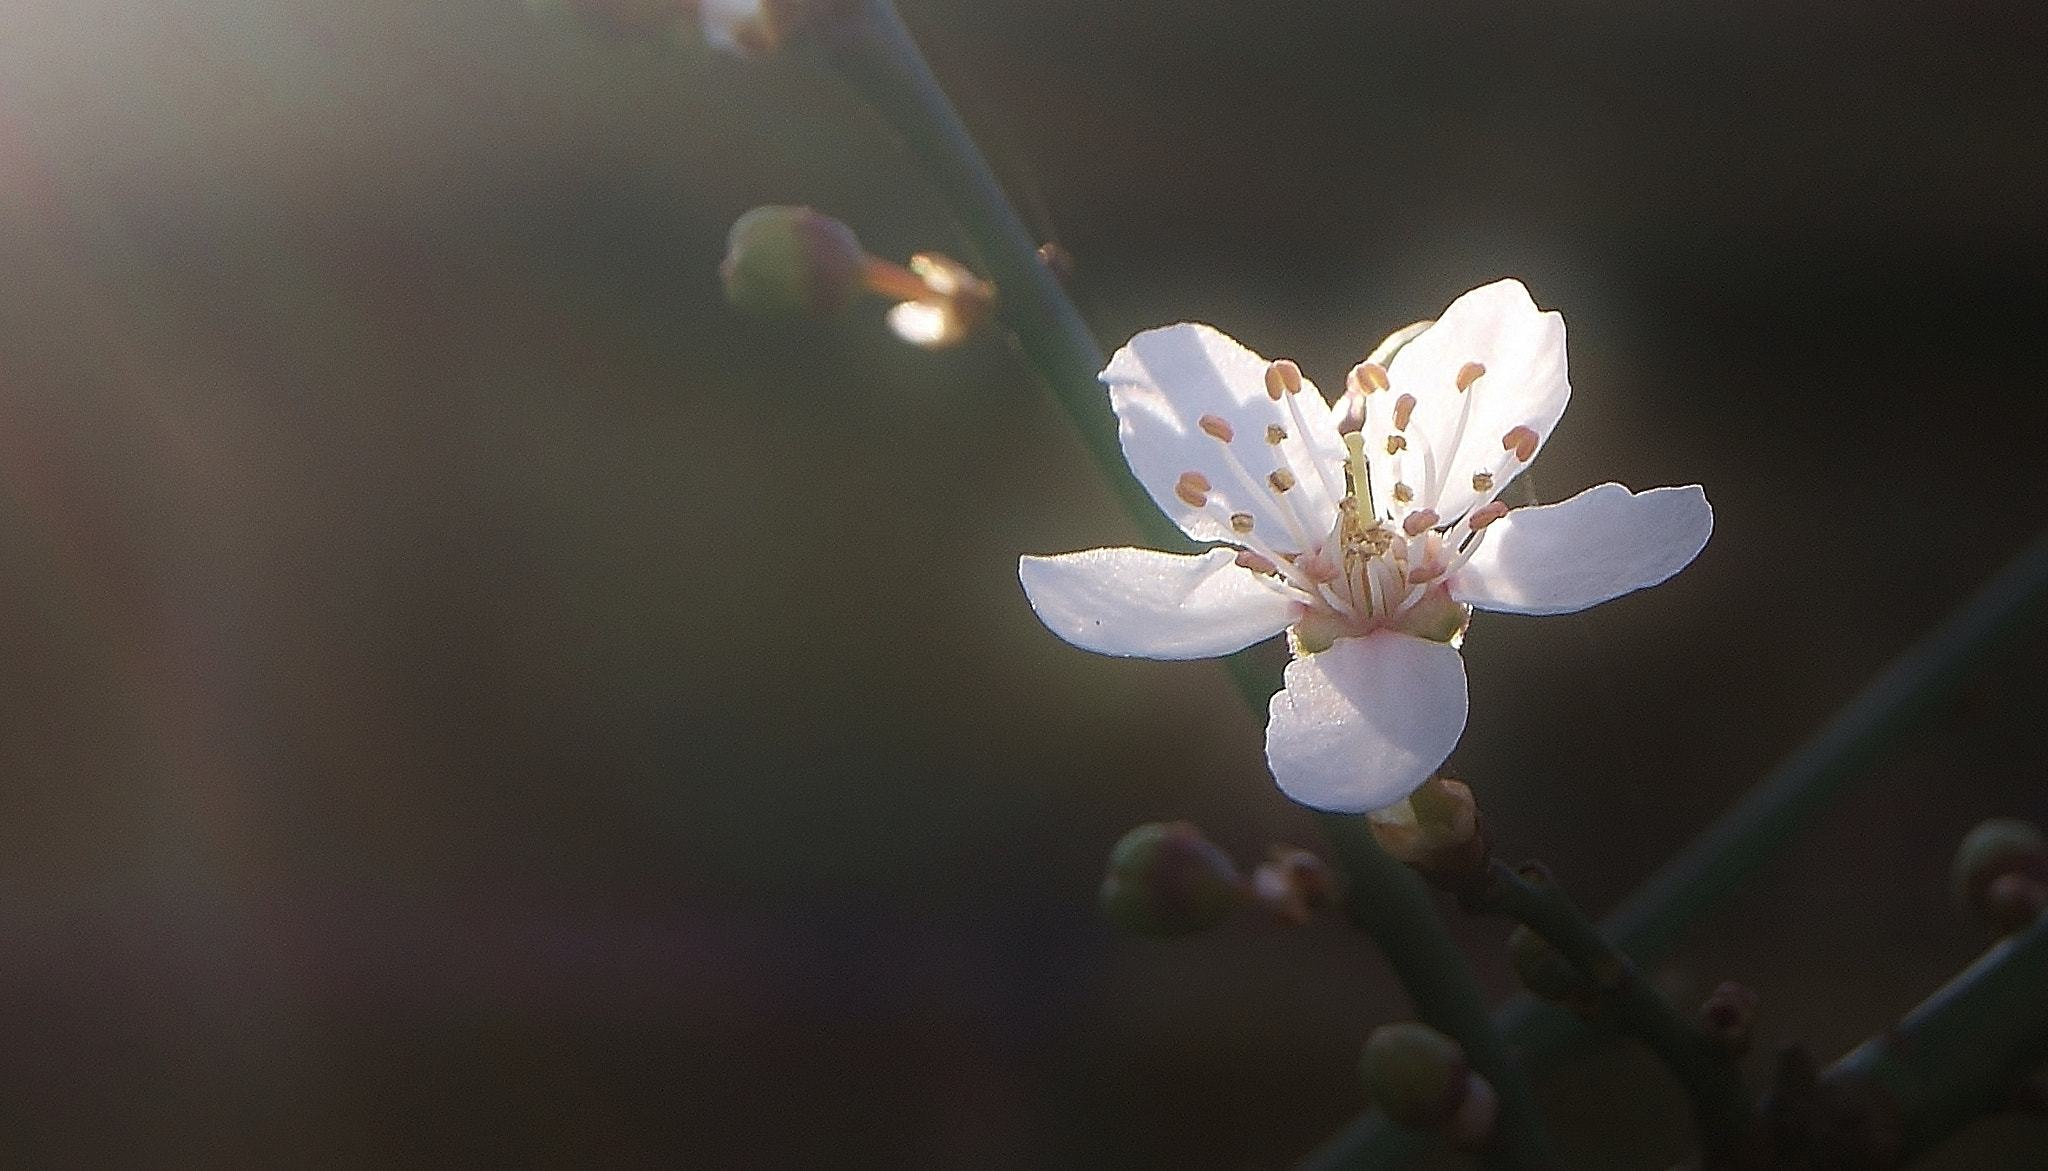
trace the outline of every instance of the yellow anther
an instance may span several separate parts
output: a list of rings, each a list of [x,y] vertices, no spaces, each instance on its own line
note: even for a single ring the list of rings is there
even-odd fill
[[[1397,434],[1390,434],[1386,441],[1385,448],[1387,455],[1393,455],[1406,448],[1407,444],[1405,437]]]
[[[1518,425],[1503,435],[1502,443],[1503,449],[1514,452],[1517,460],[1525,463],[1532,459],[1539,442],[1539,437],[1533,429],[1525,425]]]
[[[1416,404],[1415,396],[1408,394],[1403,394],[1396,401],[1393,414],[1394,425],[1397,430],[1405,431],[1412,417]]]
[[[1269,365],[1265,374],[1267,392],[1271,401],[1280,401],[1284,394],[1295,394],[1301,391],[1303,384],[1301,372],[1293,360],[1279,359]]]
[[[1286,440],[1288,434],[1284,427],[1276,423],[1269,423],[1265,429],[1265,440],[1270,445],[1277,446]]]
[[[1177,497],[1190,506],[1198,508],[1205,507],[1207,503],[1207,494],[1211,487],[1209,480],[1199,472],[1189,471],[1182,473],[1177,480],[1174,491]]]
[[[1410,513],[1402,522],[1403,532],[1410,537],[1415,537],[1437,525],[1440,519],[1434,510],[1424,508]]]
[[[1460,392],[1468,390],[1475,381],[1486,373],[1486,368],[1483,364],[1476,362],[1468,362],[1461,367],[1455,378],[1455,385]]]
[[[1481,531],[1507,514],[1509,510],[1507,505],[1500,501],[1493,501],[1482,507],[1473,511],[1468,518],[1469,527],[1476,532]]]
[[[1273,470],[1266,479],[1269,485],[1276,493],[1285,493],[1296,486],[1297,480],[1293,473],[1285,468]]]
[[[1242,535],[1251,533],[1255,526],[1255,519],[1252,514],[1241,512],[1231,514],[1230,523],[1233,532]]]
[[[1204,414],[1198,421],[1198,427],[1204,432],[1214,438],[1225,443],[1231,442],[1234,437],[1234,430],[1228,421],[1215,414]]]
[[[1388,372],[1381,365],[1371,362],[1365,362],[1355,366],[1351,372],[1352,381],[1363,388],[1364,392],[1383,391],[1389,388]]]
[[[1396,482],[1391,489],[1392,498],[1398,503],[1410,503],[1414,497],[1414,490],[1404,482]]]
[[[1473,491],[1482,493],[1491,491],[1494,486],[1494,477],[1490,472],[1482,471],[1472,475],[1471,482]]]

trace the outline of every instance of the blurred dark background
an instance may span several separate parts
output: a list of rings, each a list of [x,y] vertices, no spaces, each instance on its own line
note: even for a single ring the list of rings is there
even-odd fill
[[[798,55],[750,66],[686,42],[605,42],[509,0],[13,0],[0,6],[0,1163],[40,1167],[1286,1168],[1363,1106],[1351,1069],[1364,1033],[1407,1009],[1376,954],[1336,925],[1290,933],[1248,922],[1171,946],[1113,936],[1092,907],[1102,854],[1138,820],[1193,817],[1243,860],[1317,832],[1263,775],[1260,730],[1213,665],[1109,661],[1069,649],[1038,628],[1014,582],[1015,557],[1131,539],[1066,423],[997,337],[938,354],[895,344],[872,304],[830,328],[766,327],[727,310],[714,277],[727,223],[754,203],[807,202],[847,220],[877,254],[964,249],[901,149],[841,85]],[[1575,400],[1536,474],[1546,499],[1598,482],[1706,484],[1718,530],[1699,562],[1668,585],[1568,619],[1479,618],[1468,644],[1472,722],[1457,756],[1510,856],[1540,855],[1600,913],[2040,527],[2048,435],[2048,16],[2035,4],[903,1],[905,14],[1036,224],[1078,258],[1075,291],[1107,345],[1167,320],[1202,319],[1332,385],[1385,332],[1505,274],[1570,321]],[[1916,1002],[1986,942],[1946,904],[1946,853],[1982,815],[2047,816],[2041,635],[2025,636],[1686,944],[1660,978],[1691,996],[1736,977],[1764,994],[1764,1049],[1798,1036],[1830,1059]],[[1543,1083],[1575,1168],[1662,1168],[1688,1148],[1682,1102],[1646,1060],[1613,1052],[1577,1056]],[[1949,1167],[2048,1164],[2048,1127],[2008,1118],[1952,1145]],[[1500,994],[1499,925],[1453,919]]]

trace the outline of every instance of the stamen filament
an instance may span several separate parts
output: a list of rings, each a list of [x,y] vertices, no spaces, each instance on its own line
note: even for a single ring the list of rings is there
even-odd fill
[[[1342,494],[1338,492],[1329,471],[1311,443],[1312,437],[1317,433],[1310,428],[1297,401],[1299,392],[1284,395],[1286,403],[1295,426],[1295,433],[1300,437],[1302,445],[1310,460],[1315,466],[1319,479],[1332,502],[1341,499]],[[1283,449],[1276,443],[1273,448],[1277,454]]]
[[[1311,543],[1306,528],[1302,523],[1286,493],[1274,490],[1272,486],[1254,478],[1238,458],[1230,445],[1219,440],[1218,444],[1227,465],[1254,500],[1265,495],[1277,504],[1276,510],[1292,536],[1299,544],[1297,552],[1306,553]],[[1280,455],[1281,466],[1285,468],[1285,455]],[[1280,448],[1274,447],[1276,455],[1280,453]]]

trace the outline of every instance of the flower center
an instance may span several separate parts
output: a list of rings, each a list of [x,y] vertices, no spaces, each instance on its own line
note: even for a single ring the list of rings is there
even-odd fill
[[[1508,511],[1492,494],[1533,458],[1541,437],[1528,426],[1516,426],[1503,435],[1497,460],[1469,474],[1470,491],[1480,499],[1449,518],[1436,511],[1454,473],[1447,460],[1462,442],[1475,386],[1487,371],[1478,361],[1464,364],[1449,387],[1461,401],[1449,452],[1434,452],[1425,433],[1409,434],[1419,403],[1411,392],[1393,396],[1391,408],[1366,406],[1366,397],[1391,391],[1385,371],[1367,364],[1353,370],[1337,426],[1345,451],[1338,466],[1324,466],[1313,445],[1296,445],[1309,453],[1309,467],[1296,467],[1282,448],[1292,434],[1308,440],[1311,427],[1296,399],[1305,386],[1297,365],[1285,360],[1270,363],[1264,381],[1274,412],[1261,426],[1245,429],[1264,440],[1263,474],[1246,465],[1234,448],[1240,427],[1216,414],[1203,415],[1196,425],[1219,445],[1230,482],[1220,488],[1201,472],[1183,472],[1174,488],[1182,502],[1222,519],[1240,551],[1236,562],[1301,604],[1304,614],[1292,631],[1298,651],[1314,654],[1340,639],[1387,629],[1456,645],[1471,610],[1450,597],[1445,581],[1475,553],[1487,528]],[[1382,470],[1392,475],[1384,515],[1377,510],[1367,436],[1388,456]],[[1309,504],[1301,490],[1304,476],[1313,477],[1326,494]],[[1419,489],[1403,473],[1410,469],[1423,472]],[[1314,515],[1332,500],[1335,516]]]

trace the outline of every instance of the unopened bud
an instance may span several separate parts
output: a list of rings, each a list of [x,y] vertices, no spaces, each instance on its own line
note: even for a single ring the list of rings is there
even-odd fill
[[[1140,825],[1126,834],[1112,850],[1098,900],[1106,917],[1116,924],[1139,935],[1164,938],[1192,934],[1217,926],[1244,900],[1244,883],[1231,859],[1189,822],[1181,821]]]
[[[1598,989],[1569,960],[1542,936],[1525,925],[1518,924],[1509,935],[1507,946],[1510,965],[1525,989],[1541,999],[1567,1007],[1582,1018],[1597,1016],[1600,1004]]]
[[[1372,831],[1382,848],[1441,889],[1461,891],[1485,879],[1490,849],[1483,820],[1468,786],[1454,779],[1435,775],[1404,800],[1370,815]]]
[[[778,318],[830,317],[844,310],[862,290],[866,256],[855,234],[844,224],[807,207],[772,205],[750,209],[732,225],[720,273],[728,301],[747,312]]]
[[[1979,824],[1969,832],[1958,846],[1951,873],[1951,890],[1961,907],[2002,934],[2016,931],[2033,922],[2048,904],[2048,841],[2036,825],[2014,818],[1993,818]]]
[[[1702,1031],[1732,1056],[1738,1057],[1748,1052],[1752,1040],[1759,1003],[1759,995],[1747,986],[1734,982],[1723,982],[1702,1004],[1698,1013],[1698,1022]]]
[[[1361,1058],[1361,1076],[1369,1097],[1391,1121],[1411,1129],[1442,1134],[1458,1149],[1468,1151],[1481,1148],[1492,1134],[1497,1114],[1497,1098],[1487,1081],[1470,1070],[1458,1042],[1419,1022],[1404,1022],[1376,1028],[1367,1040]]]
[[[1252,897],[1276,919],[1291,926],[1305,926],[1319,912],[1333,908],[1337,902],[1338,889],[1335,877],[1326,863],[1314,854],[1292,846],[1277,845],[1272,848],[1269,859],[1256,867],[1251,880]]]

